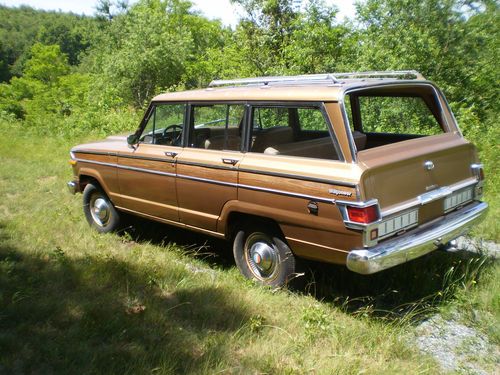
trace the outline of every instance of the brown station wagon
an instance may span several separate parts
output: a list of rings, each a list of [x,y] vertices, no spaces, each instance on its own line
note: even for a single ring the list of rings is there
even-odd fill
[[[271,286],[283,285],[294,275],[296,257],[346,265],[352,271],[363,274],[375,273],[423,255],[438,248],[450,248],[455,238],[463,234],[485,216],[488,204],[481,202],[484,175],[475,147],[464,139],[441,91],[415,71],[342,73],[213,81],[207,89],[161,94],[154,98],[136,132],[128,137],[112,136],[104,141],[76,146],[70,151],[75,179],[68,184],[72,192],[83,192],[84,212],[89,224],[102,233],[119,228],[122,211],[232,241],[236,264],[243,275]]]

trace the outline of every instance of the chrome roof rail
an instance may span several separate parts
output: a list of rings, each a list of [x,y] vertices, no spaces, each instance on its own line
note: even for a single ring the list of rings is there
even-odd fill
[[[340,73],[331,73],[337,78],[353,79],[373,78],[389,78],[404,79],[425,80],[425,77],[419,72],[415,70],[403,70],[399,71],[368,71],[362,72]]]
[[[307,75],[285,76],[278,76],[258,77],[238,79],[222,80],[213,80],[208,87],[235,86],[243,86],[262,85],[266,86],[275,85],[305,85],[309,84],[338,85],[342,84],[341,79],[381,79],[385,78],[400,79],[409,79],[424,80],[423,75],[414,70],[405,70],[401,71],[374,71],[360,72],[338,73],[311,74]]]
[[[339,83],[333,75],[326,73],[328,74],[295,75],[297,76],[278,76],[260,77],[225,80],[213,80],[208,87],[229,86],[263,85],[265,86],[275,84],[283,85],[309,84],[313,83],[322,84],[335,84]]]

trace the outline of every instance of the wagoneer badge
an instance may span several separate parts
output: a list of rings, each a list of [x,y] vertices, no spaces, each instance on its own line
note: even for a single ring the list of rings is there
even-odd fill
[[[329,193],[334,195],[341,196],[351,197],[352,196],[352,192],[346,191],[335,189],[329,189]]]

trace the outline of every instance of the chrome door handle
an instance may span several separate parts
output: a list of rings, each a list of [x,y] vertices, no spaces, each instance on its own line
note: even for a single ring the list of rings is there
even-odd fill
[[[225,164],[229,164],[233,165],[233,166],[239,162],[239,160],[238,159],[222,158],[222,162]]]
[[[170,157],[174,158],[179,154],[176,152],[172,152],[168,151],[164,153],[165,155]]]

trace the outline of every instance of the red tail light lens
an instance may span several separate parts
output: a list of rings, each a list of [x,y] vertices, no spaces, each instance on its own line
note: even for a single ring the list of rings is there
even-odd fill
[[[379,216],[378,212],[377,205],[373,205],[366,207],[358,207],[348,206],[347,209],[349,220],[357,223],[368,224],[378,220]]]

